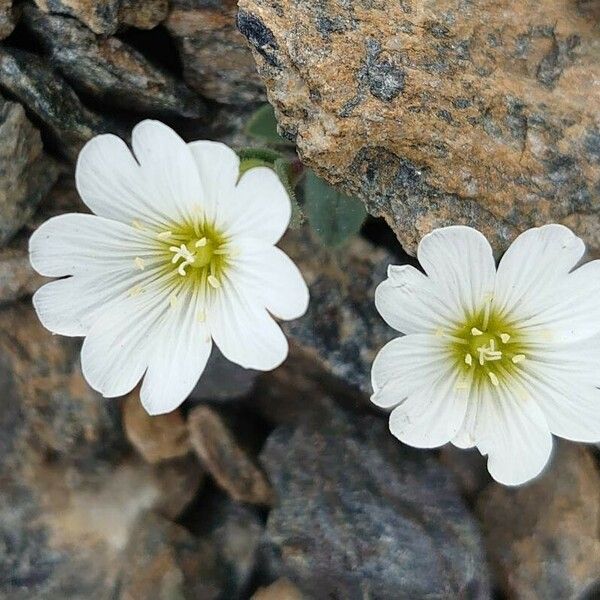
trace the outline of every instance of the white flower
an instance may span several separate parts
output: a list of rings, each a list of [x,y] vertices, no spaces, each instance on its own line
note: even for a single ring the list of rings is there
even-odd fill
[[[497,481],[509,485],[518,485],[538,475],[550,457],[553,434],[575,441],[592,442],[600,440],[600,301],[600,261],[593,261],[573,270],[584,254],[584,243],[568,229],[557,224],[529,230],[516,238],[496,269],[490,245],[477,230],[460,226],[439,229],[421,239],[417,256],[427,275],[410,266],[389,266],[388,277],[376,290],[376,306],[388,324],[406,335],[392,340],[379,353],[372,367],[373,403],[391,409],[390,431],[403,442],[421,448],[437,447],[449,442],[461,448],[476,446],[482,454],[488,454],[488,470]]]
[[[150,415],[172,411],[186,398],[203,372],[214,341],[226,358],[247,368],[269,370],[278,366],[288,354],[287,340],[271,315],[283,319],[297,318],[307,310],[308,290],[295,264],[275,245],[288,226],[292,207],[286,191],[272,169],[257,166],[239,177],[240,163],[236,153],[222,143],[199,141],[187,144],[165,124],[146,120],[135,127],[132,136],[133,155],[121,138],[105,134],[92,139],[81,151],[76,168],[76,184],[82,199],[95,214],[67,214],[47,220],[30,238],[30,261],[41,275],[65,278],[45,284],[32,299],[41,321],[50,331],[68,336],[85,336],[81,354],[83,374],[91,386],[109,398],[127,393],[144,377],[139,396]]]

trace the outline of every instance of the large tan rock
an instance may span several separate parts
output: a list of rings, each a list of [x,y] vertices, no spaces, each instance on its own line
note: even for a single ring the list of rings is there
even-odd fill
[[[597,3],[566,0],[483,0],[475,3],[459,0],[343,1],[240,0],[239,27],[250,43],[284,135],[296,141],[303,160],[327,180],[361,196],[372,214],[384,216],[408,251],[414,252],[418,238],[434,227],[458,222],[475,226],[490,236],[497,250],[504,249],[515,234],[530,226],[552,221],[566,223],[583,235],[595,251],[600,250],[600,93],[600,42]]]

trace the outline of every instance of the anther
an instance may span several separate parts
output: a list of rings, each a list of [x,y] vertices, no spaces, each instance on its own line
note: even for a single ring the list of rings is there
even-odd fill
[[[509,334],[505,333],[501,333],[500,336],[499,336],[502,342],[502,343],[507,344],[511,337]]]
[[[157,236],[160,239],[165,239],[169,238],[173,235],[171,231],[163,231],[165,232],[158,233]]]
[[[228,250],[224,248],[219,248],[215,250],[213,250],[213,254],[216,255],[220,255],[227,254],[228,252]]]
[[[145,229],[141,222],[137,220],[134,219],[131,223],[132,227],[136,228],[135,229],[141,230],[143,231]]]
[[[203,323],[206,319],[206,314],[204,310],[199,310],[197,316],[198,323],[199,322]]]
[[[176,293],[174,292],[170,294],[169,299],[169,303],[171,307],[171,308],[175,308],[178,299]]]
[[[483,335],[483,332],[477,328],[476,327],[472,327],[471,330],[471,334],[474,336],[478,336]]]
[[[135,265],[138,269],[143,270],[145,269],[145,261],[140,257],[136,257],[134,260]]]
[[[525,360],[526,358],[527,357],[523,354],[518,354],[512,357],[512,362],[515,364],[519,363]]]
[[[197,248],[206,246],[208,242],[207,238],[205,237],[203,237],[195,243],[195,245]]]
[[[498,386],[499,385],[499,381],[498,378],[495,373],[494,373],[490,371],[488,373],[489,379],[490,377],[491,382],[494,386]]]
[[[137,285],[132,288],[131,288],[129,292],[129,296],[134,297],[138,296],[139,295],[143,292],[143,288],[141,285]]]
[[[214,288],[216,289],[221,287],[221,285],[218,279],[213,275],[209,275],[207,279],[208,283]]]
[[[183,262],[178,266],[177,271],[180,276],[184,276],[186,275],[185,268],[189,263],[187,262]]]
[[[472,355],[469,353],[468,352],[465,356],[464,360],[465,362],[468,366],[472,366],[473,360]]]

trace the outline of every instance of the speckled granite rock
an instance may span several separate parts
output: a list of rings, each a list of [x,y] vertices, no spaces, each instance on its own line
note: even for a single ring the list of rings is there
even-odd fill
[[[250,43],[284,135],[296,142],[304,161],[331,182],[361,196],[372,215],[384,215],[407,250],[414,253],[418,239],[434,227],[455,223],[470,224],[484,231],[498,251],[504,249],[517,232],[536,224],[561,221],[584,235],[594,252],[600,251],[600,98],[596,89],[600,68],[597,21],[585,6],[598,4],[565,0],[465,2],[461,0],[404,0],[397,2],[302,1],[240,0],[239,27]]]
[[[393,439],[381,419],[354,417],[351,421],[339,415],[315,420],[314,424],[277,428],[267,441],[261,459],[278,495],[279,503],[269,514],[267,525],[267,549],[270,553],[270,570],[274,576],[288,576],[309,598],[379,599],[416,598],[444,599],[448,598],[483,599],[490,597],[487,571],[477,525],[463,504],[451,477],[428,453],[411,451]]]
[[[177,42],[184,69],[184,76],[189,85],[204,96],[223,103],[243,104],[265,100],[264,88],[256,71],[256,65],[242,35],[238,31],[236,25],[237,0],[171,0],[171,10],[165,25]]]
[[[83,91],[109,106],[115,106],[143,113],[175,115],[197,118],[205,114],[204,105],[199,97],[169,73],[152,65],[141,53],[117,38],[97,36],[75,19],[54,15],[48,15],[30,5],[25,5],[23,13],[25,22],[47,51],[50,64],[58,69],[77,91]]]
[[[307,313],[299,319],[282,324],[294,347],[323,366],[328,373],[342,380],[349,386],[360,392],[371,394],[370,367],[378,350],[397,334],[381,319],[374,305],[374,292],[376,287],[386,276],[387,265],[397,262],[389,252],[376,248],[361,238],[356,238],[340,252],[331,253],[316,241],[307,226],[299,230],[289,231],[280,245],[298,265],[310,289],[311,301]]]
[[[271,584],[271,585],[259,588],[252,597],[251,600],[303,600],[303,596],[299,590],[295,585],[285,578],[281,578]]]
[[[0,0],[0,39],[7,37],[13,30],[16,24],[16,10],[13,6],[12,0]]]
[[[62,155],[70,159],[75,160],[79,151],[86,141],[100,133],[109,132],[124,135],[123,131],[116,124],[84,107],[71,87],[39,56],[23,51],[5,48],[0,48],[0,89],[15,97],[44,124],[46,131],[51,134],[53,141]]]
[[[581,599],[598,597],[585,594],[594,587],[600,590],[600,473],[591,451],[583,446],[562,442],[549,470],[540,479],[520,488],[510,489],[493,483],[485,491],[478,504],[492,564],[496,571],[498,581],[506,597],[522,600],[536,600],[540,598]]]
[[[47,13],[71,16],[77,18],[95,33],[105,35],[115,33],[120,25],[129,25],[143,29],[151,29],[165,19],[168,9],[168,0],[34,0],[39,8]]]
[[[44,152],[39,131],[30,123],[21,104],[6,101],[0,96],[0,247],[18,231],[32,215],[40,201],[52,186],[58,175],[57,166]]]

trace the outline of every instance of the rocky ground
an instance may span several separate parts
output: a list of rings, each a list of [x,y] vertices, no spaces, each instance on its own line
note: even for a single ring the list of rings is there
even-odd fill
[[[307,226],[289,232],[281,244],[300,267],[310,287],[312,303],[306,317],[284,325],[293,345],[290,358],[279,370],[261,375],[232,366],[216,353],[196,390],[178,412],[150,419],[141,408],[135,392],[120,400],[103,400],[84,383],[79,366],[79,341],[50,335],[36,320],[29,297],[42,281],[28,266],[25,241],[33,229],[50,215],[83,209],[73,186],[74,159],[91,136],[108,130],[126,136],[133,123],[152,115],[174,126],[187,139],[220,139],[238,147],[250,145],[242,125],[267,94],[254,66],[253,51],[285,134],[296,142],[302,157],[321,174],[363,197],[374,214],[383,215],[411,253],[416,237],[434,223],[465,219],[493,233],[498,250],[525,224],[553,218],[574,225],[597,249],[599,164],[598,94],[589,91],[598,70],[599,10],[595,0],[524,2],[512,14],[507,2],[410,2],[377,2],[243,0],[240,16],[233,0],[38,0],[34,2],[0,2],[0,307],[0,598],[161,600],[442,599],[594,599],[600,594],[600,476],[594,448],[560,442],[548,472],[531,485],[510,490],[490,481],[479,453],[454,450],[416,451],[401,445],[387,432],[386,417],[369,406],[369,367],[377,351],[393,334],[375,312],[372,295],[388,264],[410,261],[383,220],[369,220],[361,234],[334,252],[323,247]]]

